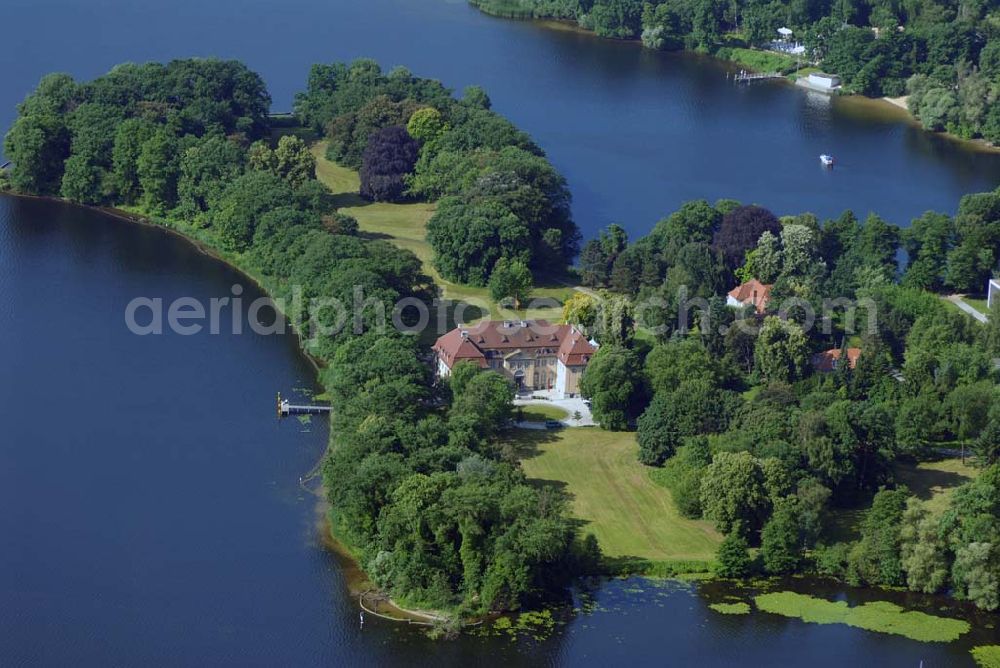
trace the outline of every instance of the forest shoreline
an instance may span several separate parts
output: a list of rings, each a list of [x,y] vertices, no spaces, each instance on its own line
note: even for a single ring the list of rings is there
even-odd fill
[[[986,153],[1000,154],[1000,145],[994,145],[982,139],[967,139],[946,131],[927,130],[909,109],[905,102],[908,96],[894,97],[871,97],[858,93],[841,94],[831,96],[872,102],[883,108],[905,112],[904,122],[930,135],[943,137],[968,149]],[[647,49],[638,38],[620,39],[602,37],[578,25],[575,21],[568,19],[544,18],[524,18],[508,16],[491,11],[485,7],[473,4],[474,9],[494,19],[524,22],[534,24],[545,30],[574,33],[590,38]],[[673,52],[710,58],[720,63],[735,65],[752,72],[758,72],[753,66],[736,59],[724,58],[717,54],[687,49],[681,49]],[[786,77],[780,81],[787,85],[794,85],[794,81]],[[762,53],[771,53],[766,51],[756,50]]]
[[[184,241],[201,253],[235,271],[252,283],[272,301],[273,306],[286,321],[296,341],[297,350],[313,369],[314,380],[321,385],[319,373],[323,366],[320,360],[308,352],[304,345],[302,334],[276,301],[267,286],[248,269],[240,265],[238,261],[211,244],[185,231],[186,223],[177,220],[141,214],[118,208],[83,204],[57,196],[22,193],[10,190],[0,190],[0,196],[5,196],[63,204],[98,212],[126,223],[155,228]],[[344,577],[345,593],[352,597],[357,597],[367,591],[384,595],[384,607],[379,609],[379,613],[387,613],[386,617],[401,622],[420,622],[426,624],[429,619],[442,620],[444,611],[437,611],[407,608],[377,589],[349,544],[336,535],[329,514],[330,507],[327,501],[327,486],[323,483],[314,492],[318,499],[316,507],[316,528],[319,545],[336,559]],[[330,438],[317,466],[328,451],[332,443],[332,430]]]

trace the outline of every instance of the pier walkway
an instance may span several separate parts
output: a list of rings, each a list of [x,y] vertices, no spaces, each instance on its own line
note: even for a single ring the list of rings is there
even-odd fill
[[[753,73],[745,70],[733,74],[732,79],[736,84],[748,84],[758,81],[778,79],[783,79],[786,77],[779,72],[761,73]]]
[[[295,415],[312,415],[325,414],[331,412],[331,406],[315,405],[301,405],[291,404],[289,400],[285,399],[284,400],[278,392],[277,399],[277,413],[279,418]]]

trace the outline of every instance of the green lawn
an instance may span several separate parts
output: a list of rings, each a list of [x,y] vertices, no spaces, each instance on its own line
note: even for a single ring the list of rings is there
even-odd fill
[[[988,315],[989,311],[986,298],[982,298],[964,297],[963,300],[968,304],[981,313]]]
[[[457,284],[443,279],[434,268],[432,262],[433,251],[426,241],[426,224],[435,211],[435,204],[424,202],[397,204],[367,202],[358,195],[360,180],[357,172],[325,159],[326,142],[318,142],[312,147],[317,163],[316,171],[318,179],[329,187],[336,196],[336,203],[339,210],[357,219],[362,233],[373,238],[384,238],[403,248],[411,251],[422,261],[425,273],[442,289],[444,298],[484,306],[492,311],[494,319],[545,319],[555,322],[561,321],[561,304],[573,294],[573,288],[562,285],[539,285],[532,293],[532,299],[553,299],[554,305],[518,310],[500,309],[490,297],[488,289]],[[474,312],[469,312],[464,320],[471,322],[479,319]]]
[[[797,61],[794,57],[784,54],[768,51],[738,47],[723,47],[717,52],[718,57],[735,62],[757,72],[764,73],[789,71],[795,67]]]
[[[568,418],[568,412],[559,407],[542,404],[532,404],[515,410],[520,414],[521,421],[540,422],[547,420],[562,420]]]
[[[795,80],[800,78],[805,77],[812,73],[821,72],[820,68],[811,66],[807,66],[795,71],[788,76],[793,80]]]
[[[932,513],[940,513],[946,509],[951,495],[957,487],[975,478],[980,471],[967,463],[963,463],[960,458],[947,458],[936,461],[914,463],[897,463],[894,468],[896,479],[899,483],[904,484],[920,499],[926,502]]]
[[[987,300],[984,298],[980,298],[965,296],[961,296],[960,301],[964,302],[981,313],[988,315],[989,311],[987,305]],[[943,301],[953,309],[965,315],[970,315],[963,310],[953,301],[945,297],[942,297]]]
[[[550,484],[563,488],[572,496],[572,514],[583,522],[582,531],[595,533],[606,556],[614,557],[639,557],[651,560],[712,560],[722,537],[707,522],[689,520],[680,516],[673,503],[669,491],[655,484],[644,467],[637,460],[637,446],[634,432],[607,432],[593,426],[560,430],[556,432],[519,430],[514,437],[526,475],[540,484]]]
[[[915,463],[905,462],[896,462],[893,466],[896,481],[907,486],[912,493],[927,504],[929,510],[935,514],[943,512],[948,506],[950,497],[955,488],[975,478],[980,471],[967,463],[963,464],[960,458],[947,458],[939,460]],[[860,537],[860,524],[868,507],[862,508],[837,509],[829,513],[825,533],[825,542],[832,542],[856,540]]]

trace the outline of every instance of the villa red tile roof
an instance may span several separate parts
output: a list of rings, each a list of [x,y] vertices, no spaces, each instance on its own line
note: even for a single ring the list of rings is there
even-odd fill
[[[829,372],[836,369],[843,351],[839,348],[835,348],[824,351],[813,356],[812,362],[815,369],[820,372]],[[860,348],[847,348],[847,354],[848,362],[851,369],[855,368],[862,352]]]
[[[464,360],[477,361],[482,368],[487,366],[487,351],[494,351],[504,354],[519,350],[537,352],[541,350],[551,350],[551,354],[557,354],[563,363],[569,365],[586,364],[597,349],[580,332],[570,325],[552,325],[543,320],[530,321],[486,321],[470,327],[460,327],[452,330],[437,339],[432,349],[450,369],[458,361]]]
[[[594,346],[577,330],[573,330],[564,339],[558,351],[558,359],[565,365],[570,366],[587,364],[595,351]]]
[[[751,279],[730,291],[728,295],[741,304],[746,305],[753,305],[758,313],[764,313],[769,301],[772,285],[762,283],[756,279]]]

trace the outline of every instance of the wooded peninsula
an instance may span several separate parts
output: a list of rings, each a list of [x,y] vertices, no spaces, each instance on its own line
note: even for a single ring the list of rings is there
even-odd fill
[[[457,97],[441,84],[398,68],[386,73],[373,61],[313,66],[290,119],[269,117],[270,98],[261,77],[238,62],[196,59],[119,66],[85,84],[59,73],[47,76],[24,102],[3,146],[13,165],[0,184],[6,190],[122,209],[197,239],[290,304],[292,289],[351,302],[357,286],[369,297],[392,305],[407,296],[430,304],[441,290],[431,273],[455,285],[487,289],[492,299],[522,301],[557,279],[580,283],[562,299],[561,318],[600,344],[579,385],[599,426],[564,430],[567,443],[588,433],[624,434],[648,478],[667,490],[680,518],[705,522],[717,553],[703,560],[656,560],[606,547],[574,516],[570,494],[558,486],[533,484],[523,469],[523,438],[513,433],[513,386],[503,373],[460,362],[447,378],[435,378],[425,339],[377,327],[375,308],[363,311],[359,327],[304,339],[331,402],[331,441],[322,466],[332,528],[377,586],[405,606],[447,611],[459,618],[532,606],[581,574],[710,571],[723,578],[812,572],[858,584],[950,593],[989,611],[1000,607],[1000,380],[1000,299],[977,322],[940,295],[984,292],[1000,257],[1000,191],[967,195],[954,216],[929,212],[903,230],[874,215],[821,221],[809,213],[780,217],[760,206],[728,200],[687,202],[634,242],[615,224],[584,244],[572,219],[567,184],[528,135],[492,110],[487,92],[473,86]],[[422,243],[431,249],[423,258],[351,216],[368,202],[432,206]],[[908,487],[899,466],[938,459],[962,451],[963,482],[942,495],[922,496]],[[359,170],[356,196],[345,200],[316,175],[326,169]],[[301,332],[323,329],[323,314],[292,310],[286,316]],[[806,312],[823,313],[825,300],[848,300],[821,328],[807,321]],[[851,327],[855,318],[876,323],[862,332]]]

